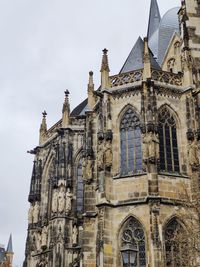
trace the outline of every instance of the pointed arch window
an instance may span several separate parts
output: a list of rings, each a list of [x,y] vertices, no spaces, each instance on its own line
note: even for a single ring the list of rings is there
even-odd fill
[[[176,123],[174,117],[166,107],[165,107],[159,112],[158,119],[159,140],[160,146],[160,171],[169,172],[169,173],[174,172],[178,172],[180,171],[179,166],[179,160],[178,149],[177,136]]]
[[[145,240],[145,236],[143,228],[140,222],[134,218],[130,217],[126,222],[123,228],[121,236],[121,244],[122,266],[125,267],[146,267],[146,257]],[[131,249],[133,253],[134,252],[133,256],[130,256],[130,251]]]
[[[128,174],[130,173],[142,171],[142,157],[141,136],[140,123],[139,119],[135,113],[132,108],[129,108],[124,115],[121,121],[120,128],[121,150],[121,174]]]
[[[185,241],[184,229],[183,228],[176,218],[174,218],[170,220],[166,226],[164,233],[165,243],[165,256],[166,266],[169,267],[179,267],[188,266],[187,261],[187,244]]]
[[[82,158],[81,158],[78,163],[77,170],[77,176],[76,193],[76,210],[78,214],[82,214],[84,210],[84,188],[82,174],[82,162],[83,162]]]

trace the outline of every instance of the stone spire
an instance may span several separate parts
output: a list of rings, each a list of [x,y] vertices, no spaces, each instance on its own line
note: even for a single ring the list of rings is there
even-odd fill
[[[145,80],[151,77],[151,67],[150,54],[148,44],[148,40],[146,36],[144,39],[144,48],[143,61],[144,65],[143,76],[143,80]]]
[[[11,267],[12,267],[13,255],[14,255],[12,243],[12,234],[10,234],[10,235],[7,247],[6,253],[6,257],[8,260],[8,265],[6,266]]]
[[[66,128],[69,125],[70,121],[70,111],[69,96],[69,91],[66,89],[64,93],[65,93],[65,98],[62,111],[62,128]]]
[[[88,91],[88,109],[91,110],[93,109],[91,108],[93,108],[95,104],[94,91],[93,75],[93,72],[91,71],[89,72],[89,76]]]
[[[150,11],[149,16],[148,31],[147,35],[148,39],[150,39],[156,31],[158,29],[161,18],[159,9],[158,5],[157,0],[151,0]]]
[[[107,54],[108,50],[105,48],[103,51],[102,63],[101,68],[101,88],[104,89],[108,88],[109,86],[109,73],[110,71],[108,62],[108,58]]]
[[[47,128],[46,118],[47,114],[45,110],[42,114],[43,115],[42,122],[40,126],[40,134],[39,143],[40,145],[46,140]]]

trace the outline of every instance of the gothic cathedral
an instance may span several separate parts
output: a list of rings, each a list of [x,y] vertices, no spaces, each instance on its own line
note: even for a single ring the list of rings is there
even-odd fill
[[[101,69],[101,85],[95,89],[93,82],[93,71],[89,72],[88,97],[70,112],[69,93],[66,89],[61,119],[47,130],[46,115],[44,111],[40,131],[39,145],[29,152],[35,155],[29,197],[30,207],[28,215],[28,227],[24,267],[174,267],[191,266],[179,258],[182,249],[175,246],[174,235],[185,226],[184,219],[179,216],[180,209],[185,206],[182,196],[186,189],[190,199],[198,199],[200,190],[200,0],[184,0],[180,2],[181,7],[171,9],[161,18],[157,0],[151,0],[147,37],[143,39],[139,37],[119,73],[113,76],[109,75],[108,50],[103,50]]]

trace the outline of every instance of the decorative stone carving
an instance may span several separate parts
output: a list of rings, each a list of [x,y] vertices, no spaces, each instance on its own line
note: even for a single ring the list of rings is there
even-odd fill
[[[143,137],[143,147],[142,145],[143,159],[146,164],[148,160],[150,162],[154,164],[159,157],[159,141],[158,137],[155,133],[151,132],[150,133],[144,134]]]
[[[33,211],[34,209],[31,203],[28,213],[28,223],[31,224],[33,223]]]
[[[100,140],[98,146],[97,161],[98,168],[99,172],[101,170],[103,170],[104,166],[104,143],[101,141]]]
[[[70,188],[67,188],[66,197],[66,214],[69,214],[71,210],[72,207],[71,203],[73,194],[72,196],[72,193],[70,192]]]
[[[65,190],[63,185],[62,187],[61,185],[60,190],[58,194],[58,212],[60,213],[64,212],[65,206]]]
[[[78,230],[76,225],[73,226],[72,239],[72,243],[73,245],[77,245],[78,237]]]
[[[85,160],[85,164],[84,162],[85,166],[83,170],[84,171],[83,175],[83,179],[87,182],[90,182],[92,180],[93,174],[93,161],[90,156],[86,159]]]
[[[35,239],[37,251],[40,251],[41,247],[41,233],[38,231],[35,236]]]
[[[196,140],[192,142],[192,141],[189,142],[188,151],[188,155],[189,163],[191,167],[196,167],[200,166],[200,144]]]
[[[41,246],[42,248],[46,248],[47,247],[47,243],[48,231],[47,226],[44,226],[42,230],[41,239]]]
[[[39,208],[40,210],[39,204],[40,203],[36,202],[33,209],[33,223],[37,223],[39,220]]]
[[[109,167],[109,169],[112,165],[113,156],[112,151],[112,145],[110,140],[109,139],[106,143],[105,154],[105,161],[106,167]]]
[[[58,208],[58,193],[57,189],[54,189],[53,193],[52,204],[52,212],[55,213],[57,212]]]

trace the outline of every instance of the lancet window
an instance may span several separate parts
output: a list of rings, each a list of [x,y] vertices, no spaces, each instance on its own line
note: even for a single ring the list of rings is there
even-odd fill
[[[145,240],[145,236],[143,228],[140,222],[134,218],[130,217],[126,222],[123,228],[121,236],[121,248],[122,266],[125,267],[146,267],[146,257]]]
[[[183,228],[177,220],[176,218],[172,218],[174,219],[170,220],[166,227],[164,232],[165,244],[165,256],[166,266],[171,267],[179,267],[188,266],[187,263],[187,243],[185,239],[184,230]]]
[[[78,214],[82,214],[83,213],[84,205],[84,188],[82,174],[82,159],[80,159],[78,163],[77,170],[77,176],[76,193],[76,210]]]
[[[138,116],[137,116],[132,108],[129,108],[124,115],[121,121],[120,128],[121,150],[121,174],[125,174],[134,173],[138,172],[142,170],[142,156],[141,137],[140,122]]]
[[[167,108],[168,107],[164,107],[159,113],[158,118],[159,139],[160,147],[160,171],[169,172],[169,173],[174,172],[179,172],[179,157],[178,152],[177,135],[176,124],[175,120],[173,116]]]

